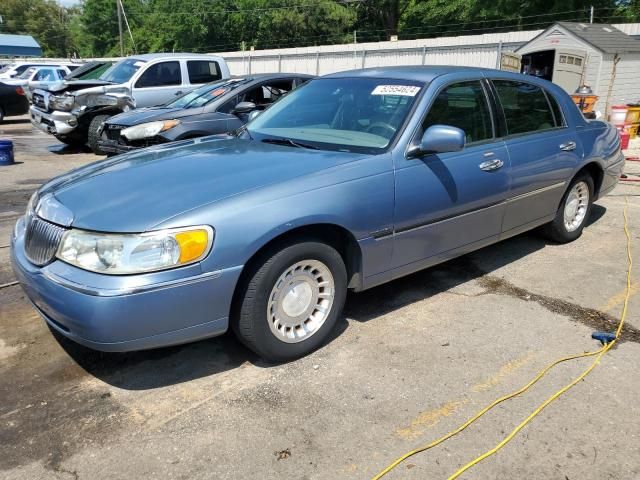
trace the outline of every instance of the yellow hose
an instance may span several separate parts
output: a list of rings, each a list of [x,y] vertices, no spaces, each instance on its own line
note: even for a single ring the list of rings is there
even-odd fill
[[[378,480],[406,459],[413,455],[432,448],[461,432],[489,411],[499,404],[523,393],[536,383],[558,364],[574,359],[592,356],[596,356],[592,364],[573,380],[548,398],[541,404],[523,421],[515,428],[500,442],[496,446],[479,456],[456,471],[448,480],[454,480],[478,463],[496,453],[511,440],[547,406],[587,376],[597,365],[604,354],[612,348],[620,336],[626,317],[631,289],[631,274],[633,264],[631,250],[631,240],[628,228],[628,219],[627,214],[628,200],[625,196],[625,207],[623,211],[624,221],[624,231],[626,236],[628,261],[626,294],[620,321],[616,331],[615,339],[604,346],[599,350],[568,356],[555,361],[540,371],[531,381],[521,388],[496,400],[481,410],[462,425],[436,440],[426,445],[408,452],[397,459],[374,477],[373,480]]]

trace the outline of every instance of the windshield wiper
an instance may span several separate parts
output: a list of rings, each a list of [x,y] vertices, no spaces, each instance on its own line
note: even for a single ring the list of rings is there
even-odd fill
[[[311,149],[318,150],[318,147],[311,145],[303,143],[298,142],[288,138],[269,138],[261,140],[263,141],[261,142],[289,146],[294,146],[292,147]]]

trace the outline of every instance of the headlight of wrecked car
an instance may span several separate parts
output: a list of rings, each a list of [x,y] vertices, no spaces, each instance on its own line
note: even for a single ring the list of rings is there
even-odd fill
[[[73,96],[51,96],[49,102],[51,107],[55,110],[70,111],[73,107],[75,100]]]
[[[181,123],[180,120],[167,120],[165,121],[156,121],[142,124],[126,128],[121,131],[121,135],[130,140],[136,140],[153,137],[162,132],[175,127]]]
[[[107,274],[131,274],[162,270],[194,263],[204,258],[210,251],[214,236],[214,230],[207,225],[182,229],[166,230],[137,234],[108,234],[72,229],[64,234],[56,255],[61,260],[86,270]]]
[[[119,101],[118,97],[107,95],[94,95],[88,96],[86,103],[88,107],[107,106],[114,106],[118,105]]]

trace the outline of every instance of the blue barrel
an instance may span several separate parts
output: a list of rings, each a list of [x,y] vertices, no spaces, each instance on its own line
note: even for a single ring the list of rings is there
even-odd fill
[[[0,165],[9,165],[14,163],[14,157],[13,142],[9,140],[0,140]]]

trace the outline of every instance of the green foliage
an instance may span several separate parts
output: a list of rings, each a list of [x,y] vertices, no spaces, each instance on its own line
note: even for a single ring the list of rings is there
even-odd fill
[[[255,48],[280,48],[352,42],[356,30],[358,42],[388,40],[390,35],[398,35],[400,39],[448,35],[459,35],[519,29],[528,30],[544,28],[556,20],[587,21],[592,0],[430,0],[122,0],[131,31],[132,41],[123,19],[124,53],[185,51],[196,52],[219,52]],[[48,56],[68,56],[95,57],[120,55],[116,0],[80,0],[80,4],[71,8],[60,7],[54,0],[0,0],[0,13],[4,20],[0,32],[32,34]],[[640,20],[640,0],[601,0],[596,4],[595,21],[612,23]]]
[[[60,6],[53,0],[0,0],[0,15],[3,19],[3,23],[0,27],[0,33],[33,35],[41,46],[45,56],[64,57],[73,51],[74,47],[72,37],[68,27],[69,17],[69,10]]]

